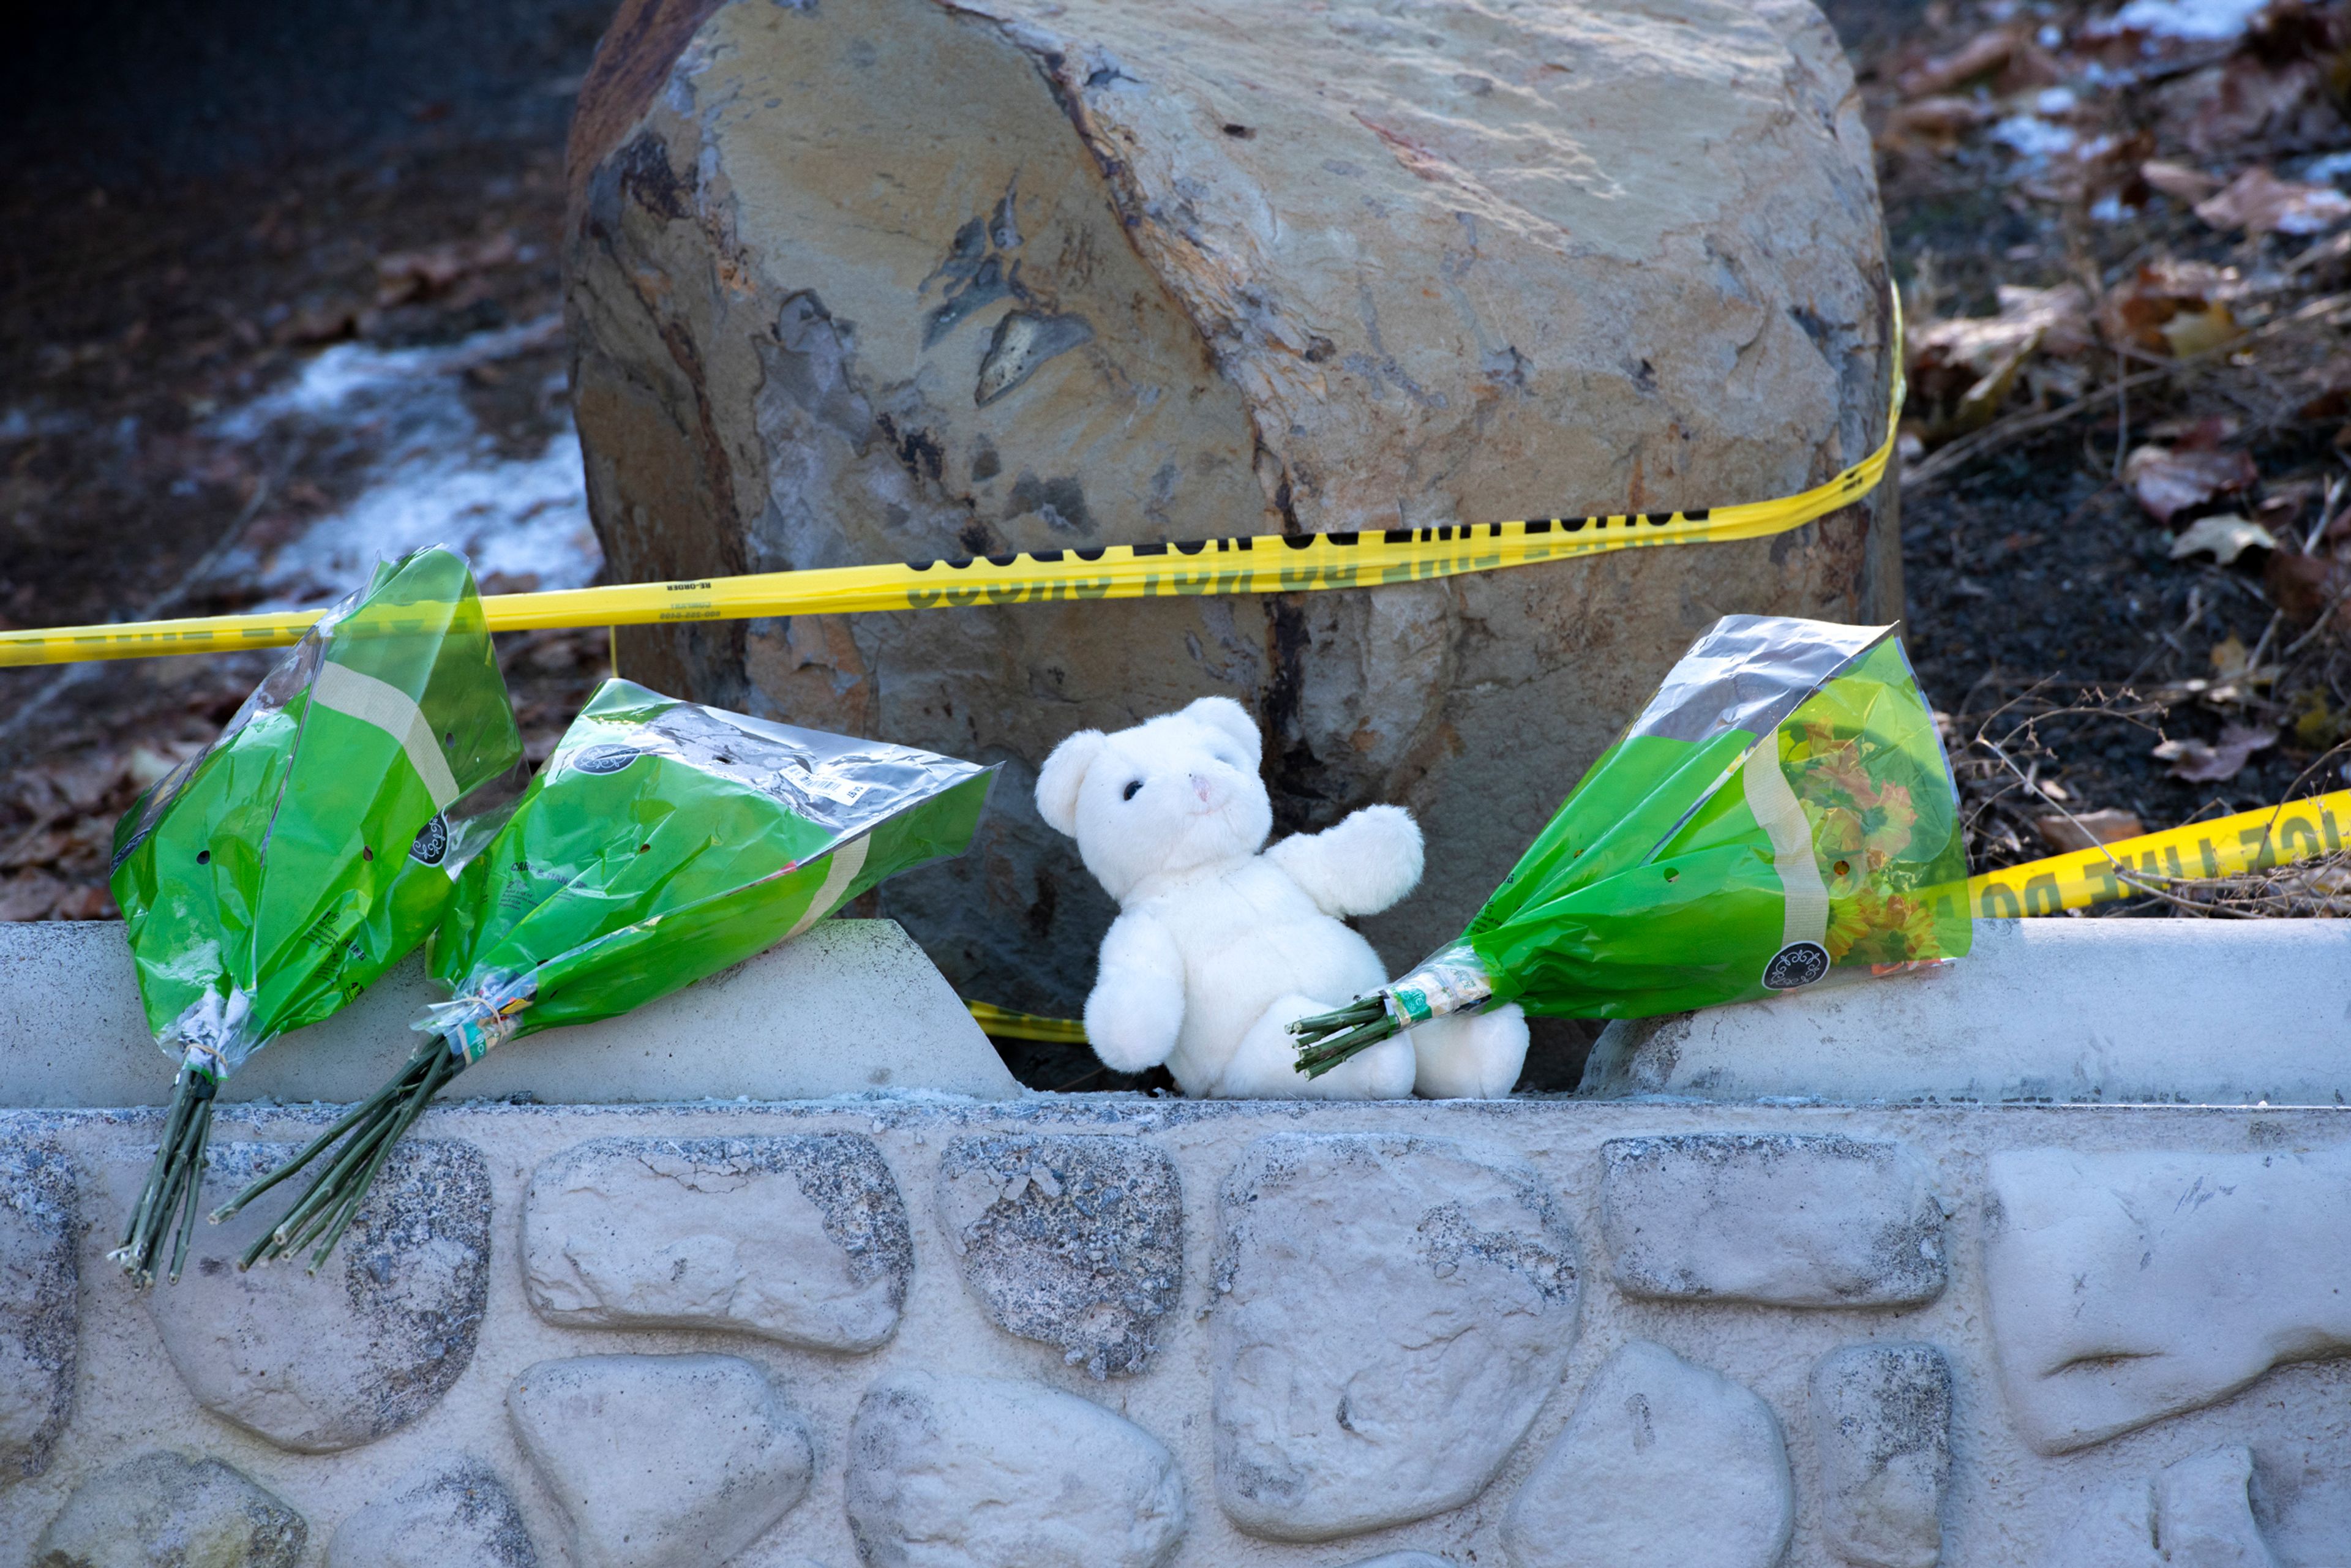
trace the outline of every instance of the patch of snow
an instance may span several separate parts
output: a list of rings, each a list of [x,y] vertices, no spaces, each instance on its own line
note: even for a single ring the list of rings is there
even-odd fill
[[[2077,140],[2075,131],[2030,114],[2017,114],[2003,120],[1994,126],[1989,134],[1992,140],[2028,158],[2044,158],[2072,151]]]
[[[233,439],[255,437],[280,420],[294,416],[326,422],[349,413],[353,402],[375,402],[428,386],[451,382],[466,370],[550,344],[560,338],[561,318],[550,316],[515,326],[476,334],[447,346],[385,350],[360,341],[338,343],[317,354],[291,382],[214,422],[217,434]]]
[[[580,447],[575,433],[555,435],[536,457],[504,459],[476,444],[469,449],[403,451],[371,473],[368,487],[348,507],[316,520],[299,538],[272,554],[260,573],[260,585],[274,596],[263,608],[287,608],[328,601],[364,582],[378,560],[438,543],[465,555],[478,580],[499,574],[549,590],[587,586],[602,564],[587,512]]]
[[[61,413],[35,413],[21,406],[15,406],[0,414],[0,444],[16,444],[37,438],[70,434],[79,428],[82,422],[72,415]]]
[[[2116,194],[2110,193],[2098,198],[2089,208],[2089,215],[2094,221],[2105,224],[2115,224],[2131,220],[2138,214],[2137,209],[2124,205]]]
[[[2112,16],[2090,26],[2089,32],[2101,37],[2133,32],[2157,37],[2195,42],[2224,41],[2242,36],[2252,19],[2266,6],[2268,0],[2131,0]]]
[[[2071,113],[2078,107],[2078,97],[2071,88],[2060,86],[2044,89],[2037,95],[2034,104],[2035,111],[2042,116],[2059,117]]]
[[[2351,174],[2351,152],[2339,152],[2322,156],[2313,161],[2301,171],[2300,178],[2307,182],[2322,183],[2334,183],[2346,174]]]
[[[260,609],[298,608],[325,603],[364,583],[376,563],[428,545],[442,544],[466,556],[478,580],[500,574],[518,588],[559,589],[586,586],[601,568],[601,555],[587,514],[581,449],[567,417],[534,453],[506,450],[481,426],[462,393],[465,371],[548,346],[559,338],[560,319],[549,318],[434,348],[386,350],[361,343],[341,343],[319,352],[292,382],[214,421],[214,432],[232,439],[298,442],[314,450],[324,447],[358,473],[358,491],[346,504],[310,521],[297,536],[271,546],[240,546],[222,560],[215,575],[243,580],[266,595]]]

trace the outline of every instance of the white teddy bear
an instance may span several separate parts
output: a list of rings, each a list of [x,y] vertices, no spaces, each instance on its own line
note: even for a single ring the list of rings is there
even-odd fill
[[[1519,1006],[1438,1019],[1372,1048],[1315,1080],[1298,1072],[1289,1023],[1378,988],[1389,977],[1371,945],[1340,918],[1381,912],[1412,891],[1423,873],[1422,834],[1406,810],[1385,805],[1364,808],[1322,833],[1290,837],[1259,853],[1271,829],[1270,800],[1259,777],[1260,737],[1248,713],[1229,697],[1208,697],[1119,733],[1083,730],[1058,745],[1040,771],[1035,796],[1044,821],[1077,841],[1084,862],[1122,908],[1104,940],[1084,1019],[1095,1052],[1109,1068],[1132,1073],[1165,1062],[1186,1094],[1196,1097],[1399,1098],[1415,1090],[1431,1097],[1503,1097],[1515,1086],[1528,1044],[1527,1026]]]

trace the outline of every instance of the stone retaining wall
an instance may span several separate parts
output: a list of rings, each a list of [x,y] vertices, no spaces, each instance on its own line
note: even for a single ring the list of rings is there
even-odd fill
[[[203,1229],[189,1277],[140,1298],[103,1257],[154,1134],[155,1111],[0,1112],[0,1565],[146,1563],[170,1536],[203,1563],[624,1568],[1122,1564],[1470,1565],[2062,1564],[2343,1562],[2351,1535],[2351,1370],[2325,1357],[2351,1345],[2351,1113],[2338,1109],[1729,1106],[1621,1101],[1299,1105],[1044,1096],[1007,1103],[889,1096],[810,1103],[589,1106],[464,1103],[434,1112],[327,1269],[237,1271],[225,1260],[267,1215]],[[234,1106],[218,1127],[219,1188],[319,1124],[324,1111]]]

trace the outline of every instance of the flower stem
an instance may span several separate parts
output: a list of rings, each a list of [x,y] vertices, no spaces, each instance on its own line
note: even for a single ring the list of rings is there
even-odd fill
[[[184,1262],[194,1212],[198,1206],[217,1083],[211,1075],[183,1064],[175,1082],[173,1093],[160,1133],[156,1154],[120,1246],[109,1254],[142,1287],[152,1284],[164,1244],[176,1236],[168,1277],[175,1281]]]
[[[1290,1032],[1299,1039],[1295,1067],[1310,1078],[1316,1078],[1338,1067],[1356,1054],[1399,1033],[1401,1026],[1388,1011],[1382,993],[1375,993],[1328,1012],[1300,1019],[1289,1026]]]
[[[357,1104],[286,1163],[246,1188],[215,1212],[215,1218],[226,1218],[334,1147],[327,1164],[276,1226],[253,1243],[241,1260],[241,1267],[288,1255],[317,1243],[308,1268],[316,1273],[353,1220],[398,1141],[423,1113],[434,1095],[467,1064],[437,1038],[422,1042],[400,1072],[368,1099]]]

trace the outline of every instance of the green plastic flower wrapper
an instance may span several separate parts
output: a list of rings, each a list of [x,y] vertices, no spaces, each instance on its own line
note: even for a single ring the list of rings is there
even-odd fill
[[[427,936],[450,899],[475,791],[519,761],[520,739],[470,570],[461,556],[434,548],[378,567],[369,586],[333,607],[251,695],[215,742],[159,781],[118,823],[110,885],[121,909],[147,1020],[162,1051],[181,1068],[154,1163],[115,1257],[143,1283],[152,1280],[163,1242],[177,1230],[169,1276],[176,1280],[193,1222],[214,1099],[221,1081],[277,1036],[330,1016]]]
[[[805,730],[678,701],[616,678],[604,684],[571,726],[494,841],[462,873],[458,893],[432,939],[429,969],[453,994],[413,1026],[429,1035],[397,1078],[220,1212],[222,1218],[341,1142],[308,1190],[249,1252],[246,1263],[313,1247],[312,1269],[323,1262],[392,1145],[442,1086],[501,1042],[550,1028],[610,1018],[732,966],[805,930],[882,879],[967,848],[996,769],[905,747]]]
[[[1805,986],[1959,957],[1972,941],[1957,793],[1935,723],[1893,630],[1771,617],[1729,616],[1717,622],[1678,662],[1646,710],[1592,768],[1462,935],[1381,991],[1295,1024],[1301,1071],[1318,1075],[1379,1040],[1433,1017],[1516,1000],[1531,1015],[1635,1019],[1763,997]]]

